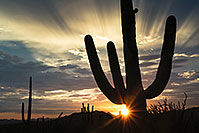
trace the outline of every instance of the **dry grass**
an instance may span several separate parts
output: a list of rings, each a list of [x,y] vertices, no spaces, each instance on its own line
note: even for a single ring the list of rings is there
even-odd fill
[[[158,102],[158,103],[157,105],[153,104],[151,104],[151,105],[147,107],[147,110],[149,114],[159,114],[172,111],[184,111],[186,106],[187,98],[187,94],[185,93],[184,92],[185,98],[183,102],[178,101],[178,102],[177,104],[172,102],[173,101],[169,102],[168,101],[166,98],[163,102],[163,103]]]

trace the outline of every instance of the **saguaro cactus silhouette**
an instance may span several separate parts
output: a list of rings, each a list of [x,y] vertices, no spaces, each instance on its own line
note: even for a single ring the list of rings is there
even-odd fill
[[[30,77],[29,84],[29,94],[28,107],[28,112],[27,119],[27,123],[30,123],[31,119],[31,115],[32,101],[32,77]],[[24,118],[25,118],[24,115],[24,103],[22,103],[22,112],[21,110],[22,114],[22,121],[25,123],[26,122]]]
[[[170,76],[172,65],[172,60],[174,52],[176,33],[176,19],[174,16],[170,16],[167,18],[165,30],[164,39],[161,55],[161,58],[156,77],[152,84],[144,91],[141,79],[141,75],[139,65],[138,53],[136,41],[136,26],[135,15],[138,11],[138,9],[133,9],[133,5],[132,0],[121,0],[121,15],[122,23],[123,43],[124,47],[123,47],[125,63],[126,77],[126,89],[125,87],[121,73],[117,55],[115,47],[113,42],[108,42],[107,47],[110,66],[115,88],[109,83],[102,69],[94,44],[92,37],[89,35],[85,36],[85,40],[86,48],[90,64],[90,66],[97,84],[106,97],[112,102],[116,104],[126,104],[129,109],[133,110],[146,111],[146,99],[150,99],[160,95],[166,86],[168,82]]]

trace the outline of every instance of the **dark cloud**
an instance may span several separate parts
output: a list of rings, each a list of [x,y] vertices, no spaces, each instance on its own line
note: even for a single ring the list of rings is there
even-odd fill
[[[174,69],[179,68],[185,66],[182,64],[173,64],[172,67]]]
[[[90,70],[89,70],[85,68],[79,68],[73,71],[76,73],[87,75],[90,75],[91,74]]]
[[[5,52],[0,51],[0,59],[1,57],[3,61],[4,60],[15,63],[18,63],[23,61],[23,58],[21,58],[17,56],[12,56],[8,54],[3,53]]]
[[[58,117],[60,113],[63,112],[65,113],[62,115],[68,115],[75,112],[79,112],[79,108],[69,109],[61,109],[63,108],[54,110],[53,109],[51,110],[47,109],[45,110],[37,109],[38,110],[33,110],[32,113],[39,114],[57,114]]]
[[[166,96],[172,97],[170,96],[177,97],[180,99],[186,98],[185,97],[184,92],[182,91],[174,91],[170,92],[163,92],[163,94],[161,95]],[[186,92],[186,94],[187,94],[187,93]]]
[[[84,57],[80,55],[76,55],[73,53],[68,51],[66,52],[65,53],[66,57],[67,55],[67,60],[70,61],[78,61],[82,59]]]
[[[184,54],[189,55],[198,54],[199,52],[199,45],[198,44],[199,42],[195,42],[196,45],[197,43],[197,45],[189,47],[175,46],[175,53]]]
[[[14,96],[10,96],[5,99],[3,100],[0,100],[0,110],[1,114],[3,112],[15,112],[19,113],[21,108],[20,107],[22,100],[19,99],[19,97]]]
[[[24,83],[25,79],[27,79],[29,76],[38,74],[53,67],[44,65],[40,62],[28,62],[22,63],[24,62],[18,62],[18,60],[14,62],[13,63],[13,58],[11,55],[10,58],[12,58],[12,60],[4,59],[6,58],[0,59],[0,84],[12,87],[26,87],[23,85],[27,83]],[[14,56],[14,59],[18,59],[18,57]]]
[[[88,89],[96,87],[96,86],[92,77],[74,77],[74,75],[60,72],[46,72],[48,73],[39,74],[34,76],[34,85],[35,89],[44,89],[51,90],[61,89],[68,90],[75,90]]]
[[[153,20],[156,19],[157,19],[157,17],[161,17],[163,16],[158,16],[159,14],[160,13],[164,13],[165,10],[167,13],[167,15],[174,14],[176,15],[179,21],[178,22],[179,25],[181,26],[186,18],[192,13],[192,14],[194,13],[197,17],[197,13],[199,10],[197,5],[199,5],[199,1],[195,0],[183,0],[167,1],[167,3],[163,0],[149,0],[151,1],[144,0],[140,2],[140,0],[135,0],[135,2],[134,2],[136,7],[140,8],[140,12],[145,15],[147,15],[143,18],[146,20],[143,20],[145,23],[147,19],[146,26],[150,28],[153,24]],[[149,20],[151,20],[152,21],[147,21]],[[160,11],[162,12],[158,12],[159,11]]]
[[[139,65],[142,67],[147,67],[152,66],[158,64],[154,62],[144,62]]]
[[[72,69],[79,68],[79,66],[78,65],[70,64],[66,64],[68,65],[60,66],[59,69],[61,70]]]
[[[12,56],[12,58],[18,58],[18,62],[20,60],[21,62],[23,58],[24,61],[35,61],[35,58],[34,58],[32,53],[34,52],[34,53],[38,52],[33,49],[27,48],[27,44],[29,43],[23,41],[11,40],[0,40],[0,48],[1,54],[2,56],[2,52],[8,56]],[[6,54],[7,53],[9,54]]]
[[[102,94],[98,96],[97,97],[95,100],[96,101],[101,101],[106,100],[106,97]]]
[[[81,94],[74,94],[76,95],[71,95],[68,97],[83,97],[90,96],[90,94],[83,94],[85,95]]]
[[[14,56],[12,56],[8,54],[1,52],[1,55],[3,55],[3,57],[0,61],[0,85],[10,87],[23,88],[27,88],[28,82],[28,78],[29,76],[33,76],[34,86],[36,90],[43,89],[57,89],[61,88],[71,90],[75,90],[95,87],[95,85],[93,79],[90,74],[90,72],[86,69],[78,67],[80,66],[74,65],[68,65],[68,68],[74,68],[74,72],[87,75],[87,77],[82,78],[80,77],[74,78],[73,74],[69,74],[66,72],[57,72],[49,71],[52,69],[56,67],[54,67],[45,65],[41,62],[30,62],[32,61],[26,62],[19,62],[18,59],[20,57]]]
[[[181,63],[179,64],[183,63],[186,63],[189,59],[184,58],[182,59],[175,59],[173,60],[173,64],[176,64]]]
[[[147,60],[145,61],[150,60],[154,60],[160,58],[160,55],[156,55],[158,54],[154,55],[144,55],[139,57],[140,60]]]
[[[72,112],[77,112],[75,111],[79,110],[80,103],[76,103],[68,100],[62,100],[58,101],[54,100],[34,99],[33,99],[32,103],[33,101],[32,113],[45,114],[57,114],[57,116],[60,112],[64,112],[64,114],[68,114]],[[21,112],[21,103],[24,102],[25,106],[25,113],[27,113],[28,101],[28,99],[24,99],[14,98],[8,97],[6,100],[2,101],[0,101],[0,113],[4,113],[8,112],[19,113]],[[56,106],[56,110],[55,108]],[[63,106],[64,105],[66,106]]]

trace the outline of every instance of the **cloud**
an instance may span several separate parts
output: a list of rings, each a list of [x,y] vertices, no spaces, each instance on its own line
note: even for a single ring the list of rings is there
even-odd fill
[[[62,70],[70,69],[74,69],[80,67],[78,65],[68,64],[66,65],[60,66],[59,69]]]
[[[188,72],[179,73],[178,75],[183,78],[188,79],[198,78],[199,77],[198,72],[192,71],[186,71]]]
[[[23,59],[17,56],[12,56],[1,51],[0,54],[1,59],[0,60],[0,75],[4,75],[0,77],[1,85],[3,86],[21,88],[25,88],[27,87],[28,79],[29,76],[33,76],[35,87],[38,90],[43,88],[44,89],[55,89],[62,88],[71,90],[76,89],[92,88],[95,87],[90,71],[77,65],[71,65],[73,64],[66,65],[67,67],[71,69],[73,68],[74,70],[70,72],[62,72],[57,70],[60,70],[53,66],[49,66],[42,63],[43,62],[33,61],[23,62]],[[81,76],[85,76],[82,79]],[[90,82],[90,84],[87,83]]]
[[[91,73],[88,69],[84,68],[81,68],[77,69],[73,72],[86,75],[90,75]]]
[[[188,59],[174,59],[173,62],[175,64],[182,63],[186,63],[187,60],[188,62]]]
[[[85,97],[90,96],[90,94],[86,94],[82,95],[83,94],[74,94],[76,95],[71,95],[68,97]]]
[[[10,55],[14,57],[21,58],[18,60],[22,60],[23,58],[23,61],[35,61],[34,54],[37,54],[38,52],[36,50],[28,48],[27,45],[32,42],[28,42],[17,40],[0,40],[0,51],[4,52],[5,55],[7,52],[8,57]]]
[[[156,55],[158,54],[154,55],[143,55],[138,58],[141,60],[147,60],[145,61],[150,60],[154,60],[160,58],[160,55]]]
[[[17,56],[12,56],[8,54],[6,54],[1,51],[0,52],[0,56],[2,59],[3,60],[9,61],[15,63],[22,62],[23,60],[24,59]]]
[[[153,62],[144,62],[139,65],[142,67],[147,67],[155,65],[157,65],[157,63]]]
[[[107,99],[102,93],[99,89],[91,89],[96,87],[95,82],[89,70],[89,65],[83,61],[85,51],[79,52],[82,50],[72,50],[74,51],[66,52],[66,54],[70,53],[69,59],[70,59],[69,64],[63,65],[67,59],[59,60],[60,65],[56,66],[49,66],[37,61],[32,62],[28,61],[24,61],[23,59],[18,62],[12,60],[19,57],[15,57],[3,52],[1,52],[2,57],[0,63],[2,63],[1,68],[4,71],[0,71],[0,75],[6,70],[7,82],[1,77],[1,89],[0,102],[1,108],[0,112],[18,112],[21,107],[21,102],[27,102],[28,90],[28,76],[23,76],[32,72],[33,72],[33,82],[34,98],[33,102],[34,106],[34,113],[43,113],[46,111],[47,114],[57,114],[62,111],[66,113],[74,112],[78,110],[81,102],[89,101],[93,103],[100,104],[105,103],[102,101],[107,101]],[[155,101],[167,98],[172,101],[182,101],[184,98],[183,92],[186,92],[191,99],[195,99],[197,98],[198,89],[197,91],[198,83],[198,71],[194,70],[190,71],[183,71],[178,68],[171,74],[171,78],[166,88],[162,94],[158,98],[151,101]],[[152,83],[156,73],[157,69],[150,66],[156,65],[154,63],[159,62],[158,54],[148,55],[141,56],[141,60],[145,67],[142,67],[142,76],[144,88],[148,86]],[[194,54],[176,53],[175,58],[174,64],[178,65],[181,64],[181,69],[191,64],[189,62],[198,58]],[[99,49],[99,54],[101,54],[101,60],[108,62],[107,61],[107,57],[105,54],[105,49]],[[112,83],[110,71],[106,71],[107,77]],[[195,105],[196,101],[190,99],[189,106]],[[7,66],[12,67],[12,69],[5,67]],[[76,57],[80,57],[77,61]],[[15,102],[10,102],[15,99]],[[8,58],[10,60],[4,60]],[[104,66],[107,68],[110,66]],[[22,80],[21,77],[25,77]]]
[[[43,49],[55,54],[65,51],[64,50],[78,47],[79,48],[84,46],[83,37],[87,34],[93,34],[95,41],[98,46],[103,46],[107,43],[107,39],[103,40],[102,38],[106,38],[115,42],[117,46],[122,47],[121,34],[120,13],[119,2],[116,0],[110,1],[100,0],[75,0],[77,1],[65,0],[60,1],[52,0],[29,0],[31,1],[23,0],[17,0],[13,2],[13,0],[5,0],[7,1],[0,0],[0,15],[2,19],[0,23],[0,28],[5,30],[9,29],[10,31],[6,38],[34,42],[38,45],[28,44],[27,47],[33,47],[40,50]],[[192,0],[191,1],[185,0],[178,1],[180,0],[166,2],[162,0],[159,1],[155,0],[151,0],[150,2],[143,0],[136,0],[134,3],[140,10],[137,15],[137,28],[138,32],[137,37],[138,42],[141,42],[144,38],[148,42],[141,48],[147,49],[153,47],[159,47],[162,42],[165,21],[167,16],[170,14],[176,14],[179,21],[179,27],[177,45],[182,46],[196,46],[198,43],[197,35],[198,31],[197,28],[194,28],[197,23],[198,18],[194,17],[197,13],[198,8],[195,6],[199,2]],[[190,24],[188,20],[192,20]],[[185,6],[187,10],[184,11]],[[150,39],[146,39],[147,36]],[[151,42],[150,40],[155,40]]]

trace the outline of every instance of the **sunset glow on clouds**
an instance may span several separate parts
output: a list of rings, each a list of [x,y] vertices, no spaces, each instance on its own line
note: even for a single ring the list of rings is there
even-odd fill
[[[68,0],[59,1],[51,0],[34,0],[29,1],[25,0],[0,0],[0,119],[6,116],[9,118],[20,118],[20,110],[22,102],[27,102],[28,90],[28,80],[29,76],[33,76],[33,111],[35,118],[45,113],[45,116],[54,117],[63,111],[66,114],[80,111],[81,102],[89,103],[95,105],[95,109],[114,113],[118,112],[120,107],[113,104],[103,95],[96,85],[89,67],[87,56],[84,46],[84,36],[89,33],[93,36],[103,68],[106,73],[109,80],[112,83],[111,73],[110,72],[106,49],[106,43],[111,40],[115,43],[117,48],[122,75],[125,76],[122,42],[119,1],[117,0],[108,1],[104,0],[78,0],[74,1]],[[154,81],[159,62],[165,23],[167,16],[171,14],[175,14],[178,21],[177,36],[176,46],[171,77],[167,87],[162,94],[154,99],[146,101],[149,103],[155,103],[166,98],[175,102],[184,100],[184,91],[188,96],[187,107],[199,106],[198,101],[199,92],[198,88],[199,82],[199,60],[199,29],[198,24],[199,18],[198,14],[199,8],[195,5],[199,5],[198,1],[190,0],[171,0],[166,3],[162,0],[158,1],[154,0],[149,1],[145,0],[135,0],[134,4],[139,10],[136,16],[137,20],[137,39],[139,51],[140,64],[142,75],[143,85],[145,89]]]

